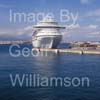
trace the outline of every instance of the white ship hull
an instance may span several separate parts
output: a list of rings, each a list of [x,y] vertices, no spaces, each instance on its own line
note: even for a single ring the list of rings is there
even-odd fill
[[[38,48],[57,48],[58,44],[61,42],[62,36],[63,35],[56,35],[52,36],[40,36],[33,38],[32,42],[33,46],[33,47]]]

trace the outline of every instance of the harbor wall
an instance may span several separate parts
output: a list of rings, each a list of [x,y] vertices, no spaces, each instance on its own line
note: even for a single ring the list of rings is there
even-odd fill
[[[78,50],[70,49],[54,49],[42,48],[38,49],[36,48],[31,49],[34,50],[32,51],[37,50],[41,52],[42,51],[48,52],[61,53],[68,53],[81,54],[100,54],[100,50],[80,50],[76,49]]]

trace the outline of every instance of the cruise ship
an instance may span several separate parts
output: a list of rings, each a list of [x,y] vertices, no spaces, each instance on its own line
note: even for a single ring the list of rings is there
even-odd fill
[[[59,24],[52,19],[47,17],[46,17],[36,25],[34,26],[34,30],[32,38],[32,43],[34,48],[57,48],[57,47],[61,41],[62,40],[62,36],[61,31],[63,29],[65,29],[65,27],[58,25]]]

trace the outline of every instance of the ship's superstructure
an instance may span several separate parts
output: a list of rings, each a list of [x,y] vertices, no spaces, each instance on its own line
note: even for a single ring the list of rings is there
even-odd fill
[[[66,27],[59,26],[57,22],[54,21],[50,18],[47,17],[45,18],[36,25],[34,26],[34,30],[32,38],[32,41],[33,47],[38,48],[57,48],[57,47],[61,41],[62,39],[61,29],[64,29]]]

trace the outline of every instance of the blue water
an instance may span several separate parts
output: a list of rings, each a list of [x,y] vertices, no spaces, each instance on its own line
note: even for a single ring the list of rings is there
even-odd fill
[[[15,58],[10,55],[9,52],[9,46],[11,45],[3,45],[1,46],[0,47],[0,100],[100,100],[100,55],[88,55],[70,54],[64,54],[66,53],[59,54],[49,53],[47,57],[45,56],[40,56],[34,57],[30,55],[29,57],[23,57],[22,55],[18,57]],[[40,74],[41,76],[50,77],[54,76],[66,77],[64,76],[71,77],[88,77],[90,80],[90,85],[88,88],[87,86],[81,87],[83,86],[75,87],[72,86],[68,87],[61,86],[55,87],[48,87],[50,86],[44,87],[28,87],[24,86],[22,87],[18,86],[12,87],[11,82],[9,75],[10,74],[14,74],[12,75],[19,74],[23,74],[25,73],[29,74],[30,73]],[[31,45],[21,45],[21,49],[25,46],[29,47],[31,50]]]

